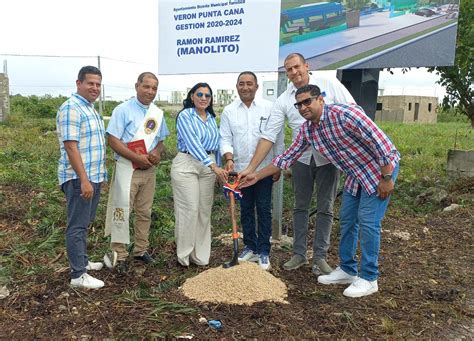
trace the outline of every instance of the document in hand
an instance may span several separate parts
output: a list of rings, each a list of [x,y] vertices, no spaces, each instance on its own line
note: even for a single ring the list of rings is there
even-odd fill
[[[146,146],[144,140],[142,139],[134,141],[132,141],[127,143],[127,147],[131,150],[137,154],[141,155],[143,154],[147,154]],[[134,169],[136,169],[140,167],[135,163],[132,162],[132,165]]]

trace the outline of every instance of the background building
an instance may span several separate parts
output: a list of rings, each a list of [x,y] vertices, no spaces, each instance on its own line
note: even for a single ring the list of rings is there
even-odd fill
[[[437,97],[425,96],[409,96],[403,95],[401,96],[378,96],[375,118],[376,121],[388,121],[409,123],[413,123],[417,122],[422,123],[437,123],[437,116],[436,109],[438,105],[438,101]]]
[[[275,79],[275,81],[263,81],[262,97],[273,102],[276,101],[277,97],[277,89],[278,83]]]
[[[227,105],[231,103],[237,98],[237,95],[234,90],[228,89],[217,89],[214,94],[214,106],[220,106],[222,107]]]
[[[171,91],[171,96],[170,94],[169,102],[172,104],[178,104],[182,105],[185,98],[186,98],[187,92],[185,91]]]

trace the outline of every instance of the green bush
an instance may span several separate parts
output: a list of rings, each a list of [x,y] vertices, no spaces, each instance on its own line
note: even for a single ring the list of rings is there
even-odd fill
[[[441,106],[438,107],[437,120],[439,122],[458,122],[467,123],[469,122],[469,118],[462,113],[459,109],[455,108],[444,108]]]
[[[10,104],[12,117],[21,116],[31,118],[55,118],[59,107],[69,98],[64,96],[52,97],[51,95],[39,96],[34,95],[30,96],[15,95],[10,97]],[[119,101],[108,100],[103,102],[103,116],[110,116],[114,108],[122,102]],[[96,110],[99,110],[99,102],[95,101]]]
[[[25,97],[20,95],[15,95],[10,97],[10,103],[11,111],[13,115],[22,115],[27,117],[42,118],[51,118],[55,117],[57,111],[60,106],[67,98],[63,96],[55,97],[48,95],[40,97],[34,95]]]

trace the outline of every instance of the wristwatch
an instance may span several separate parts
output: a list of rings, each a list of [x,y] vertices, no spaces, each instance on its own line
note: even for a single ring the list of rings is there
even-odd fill
[[[386,174],[382,174],[382,179],[386,181],[388,181],[392,180],[392,174],[390,173]]]

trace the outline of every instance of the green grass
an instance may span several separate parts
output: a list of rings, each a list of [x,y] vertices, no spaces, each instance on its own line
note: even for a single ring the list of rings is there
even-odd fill
[[[417,206],[413,203],[416,196],[429,187],[447,185],[449,181],[446,175],[447,155],[449,149],[474,150],[474,133],[469,125],[455,122],[449,123],[427,124],[409,124],[383,122],[379,125],[392,140],[401,154],[400,171],[396,192],[392,199],[393,204],[402,206],[403,208],[418,212],[430,211],[431,207]]]
[[[15,277],[20,272],[34,273],[42,270],[41,265],[31,266],[29,260],[45,255],[50,259],[64,250],[64,230],[66,223],[65,202],[63,193],[58,189],[57,178],[58,141],[56,137],[54,119],[24,119],[13,117],[9,122],[0,124],[0,186],[9,189],[0,193],[0,219],[19,221],[26,227],[27,238],[15,235],[2,235],[0,244],[3,254],[0,270],[1,277]],[[432,124],[405,124],[383,122],[380,126],[394,142],[402,156],[400,173],[396,191],[392,199],[392,205],[399,209],[422,215],[435,208],[428,205],[414,205],[414,198],[431,186],[447,186],[449,182],[446,176],[446,163],[448,150],[454,148],[465,150],[474,150],[474,133],[467,122],[455,122]],[[176,134],[174,117],[167,112],[166,119],[171,134],[165,143],[167,149],[166,154],[157,172],[157,186],[153,207],[153,219],[151,233],[151,246],[160,249],[172,250],[174,238],[174,215],[170,174],[171,163],[176,151]],[[109,240],[103,236],[107,195],[102,195],[95,224],[96,229],[89,233],[89,245],[93,255],[102,255],[109,248]],[[223,197],[220,188],[216,186],[212,218],[213,235],[231,231],[228,203]],[[284,219],[290,220],[293,201],[292,189],[289,181],[285,181],[284,190]],[[172,252],[160,253],[157,267],[165,264],[168,257],[173,257]],[[112,166],[112,153],[108,149],[108,167],[111,172]],[[23,267],[15,266],[17,257],[22,257]],[[290,130],[286,130],[286,143],[290,142]],[[11,198],[11,193],[17,193],[17,197]],[[168,290],[164,287],[157,290]]]

